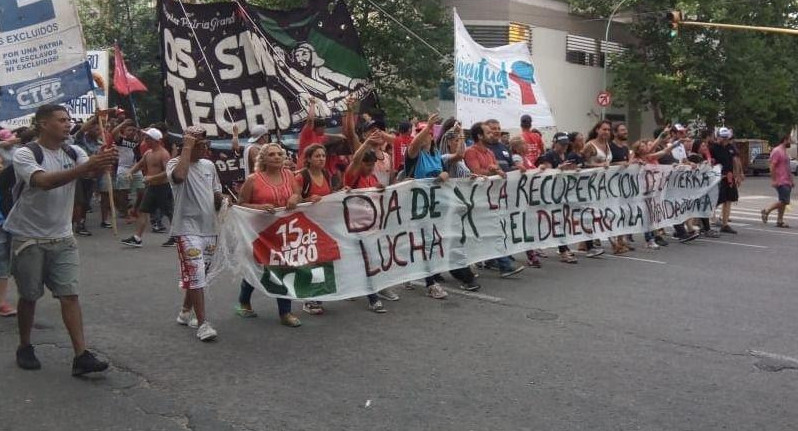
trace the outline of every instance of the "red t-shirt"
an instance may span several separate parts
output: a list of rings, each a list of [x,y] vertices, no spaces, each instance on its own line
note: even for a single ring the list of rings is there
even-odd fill
[[[292,173],[289,169],[285,168],[281,172],[282,181],[281,184],[276,185],[269,182],[267,176],[262,172],[258,172],[254,174],[255,178],[251,199],[251,204],[270,204],[276,207],[283,207],[287,205],[288,200],[293,194],[294,177]]]
[[[299,136],[299,141],[298,166],[304,166],[304,154],[306,149],[310,146],[316,144],[324,145],[327,136],[316,134],[312,124],[308,122],[302,129]],[[332,157],[328,157],[327,160],[328,169],[330,169],[331,161]]]
[[[324,177],[322,185],[319,185],[314,182],[311,176],[310,187],[308,191],[307,196],[324,196],[328,195],[332,193],[332,188],[328,180]],[[295,180],[299,185],[301,190],[305,190],[304,177],[301,172],[295,175]]]
[[[380,185],[380,183],[376,176],[372,174],[368,176],[363,176],[358,173],[352,172],[354,171],[350,169],[345,173],[344,180],[345,185],[353,189],[357,189],[366,188],[376,187]]]
[[[465,162],[467,166],[474,174],[481,175],[487,175],[489,167],[493,166],[497,166],[495,156],[491,150],[479,145],[474,145],[466,149],[464,156]]]
[[[541,136],[537,133],[530,131],[522,131],[522,137],[526,144],[527,153],[525,156],[525,166],[536,166],[538,158],[543,155],[545,151],[545,147],[542,140]]]
[[[411,135],[397,135],[393,143],[393,169],[398,171],[404,164],[406,152],[411,143],[413,139]]]

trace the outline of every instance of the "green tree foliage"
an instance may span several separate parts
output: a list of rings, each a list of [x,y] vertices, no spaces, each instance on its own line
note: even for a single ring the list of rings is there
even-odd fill
[[[682,26],[677,37],[671,37],[665,18],[665,10],[681,9],[689,20],[694,21],[795,28],[798,14],[798,2],[791,0],[756,1],[752,0],[629,0],[624,11],[632,16],[630,30],[638,42],[614,62],[612,68],[615,75],[613,89],[620,99],[639,103],[652,109],[659,124],[674,120],[685,121],[697,119],[710,126],[723,122],[735,128],[737,136],[775,138],[789,130],[798,118],[798,63],[797,37],[749,31],[738,31]],[[607,16],[618,0],[571,0],[572,7],[579,12],[595,16]]]
[[[88,49],[108,49],[111,60],[111,78],[114,69],[113,50],[114,42],[118,42],[125,56],[125,61],[129,71],[145,83],[149,90],[147,93],[134,93],[135,102],[141,123],[145,125],[163,119],[162,102],[161,68],[159,54],[159,40],[157,30],[157,19],[152,0],[78,0],[78,8]],[[109,104],[114,107],[118,105],[130,110],[130,99],[117,94],[111,86]]]

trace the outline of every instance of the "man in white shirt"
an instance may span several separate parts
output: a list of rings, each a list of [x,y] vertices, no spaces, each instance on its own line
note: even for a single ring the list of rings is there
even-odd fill
[[[193,126],[186,130],[183,147],[179,156],[169,161],[166,168],[167,179],[172,186],[174,201],[174,210],[171,227],[171,236],[177,239],[178,256],[180,264],[181,288],[185,290],[183,307],[177,318],[179,324],[198,328],[197,336],[202,342],[216,339],[217,333],[205,318],[204,289],[207,285],[206,274],[216,248],[217,233],[216,224],[216,211],[222,200],[222,187],[214,163],[202,157],[209,148],[210,142],[204,139],[205,133],[203,129]],[[195,319],[191,314],[193,309]]]
[[[37,300],[43,296],[45,286],[60,300],[63,320],[70,336],[75,354],[72,372],[74,376],[107,369],[108,363],[97,359],[85,346],[80,303],[78,299],[79,265],[77,245],[72,233],[72,214],[76,179],[95,176],[116,163],[117,155],[115,148],[105,149],[90,158],[80,147],[67,144],[71,123],[66,108],[56,105],[45,105],[37,109],[34,119],[34,126],[38,133],[38,140],[16,151],[13,162],[16,177],[15,196],[18,196],[3,228],[12,235],[11,256],[11,271],[18,287],[18,317],[20,345],[17,351],[17,363],[21,368],[32,370],[42,368],[31,344],[31,333]]]

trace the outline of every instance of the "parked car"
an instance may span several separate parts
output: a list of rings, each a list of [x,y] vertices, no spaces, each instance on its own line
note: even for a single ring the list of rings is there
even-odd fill
[[[755,156],[751,162],[748,167],[751,172],[753,176],[757,176],[761,173],[770,173],[770,164],[769,160],[770,156],[770,153],[760,153]]]
[[[794,158],[790,158],[790,171],[796,176],[798,176],[798,160],[797,160]]]

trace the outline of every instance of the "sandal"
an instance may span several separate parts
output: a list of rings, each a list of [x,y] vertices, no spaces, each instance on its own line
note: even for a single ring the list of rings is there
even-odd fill
[[[761,212],[761,219],[764,224],[767,224],[768,222],[768,218],[769,214],[766,209],[762,209]]]
[[[315,301],[304,302],[303,311],[311,315],[319,315],[324,313],[324,309],[321,304],[321,302]]]

